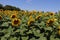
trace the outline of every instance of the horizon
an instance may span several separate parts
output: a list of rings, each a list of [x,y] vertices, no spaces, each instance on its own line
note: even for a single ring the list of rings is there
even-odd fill
[[[32,0],[1,0],[0,3],[1,4],[4,6],[7,5],[9,5],[17,7],[23,10],[25,10],[32,11],[30,10],[42,11],[46,12],[49,11],[54,12],[58,12],[60,9],[60,5],[59,7],[60,1],[60,0],[45,0],[47,1],[41,0],[34,0],[36,1]]]

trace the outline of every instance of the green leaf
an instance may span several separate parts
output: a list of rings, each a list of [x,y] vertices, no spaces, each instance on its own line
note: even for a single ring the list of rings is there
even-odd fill
[[[43,29],[52,31],[52,27],[46,27]]]
[[[28,37],[22,37],[22,40],[28,40]]]
[[[5,22],[1,25],[4,26],[8,26],[8,22]]]
[[[47,40],[46,37],[41,37],[37,40]]]
[[[32,35],[32,30],[30,30],[26,33],[29,34],[31,33]]]
[[[2,37],[1,40],[8,40],[6,38]]]
[[[37,40],[35,38],[31,38],[30,40]]]
[[[35,29],[33,29],[33,32],[35,36],[40,36],[40,31]]]
[[[9,39],[11,40],[16,40],[18,38],[14,37],[12,38]]]
[[[40,24],[40,26],[45,27],[45,23],[42,21]]]
[[[10,37],[10,33],[7,34],[6,33],[4,37],[6,38]]]
[[[54,38],[53,34],[50,38],[50,40],[60,40],[59,38]]]

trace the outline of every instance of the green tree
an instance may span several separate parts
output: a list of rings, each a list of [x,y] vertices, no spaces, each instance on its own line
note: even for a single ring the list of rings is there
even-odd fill
[[[0,9],[3,9],[3,5],[1,3],[0,5]]]

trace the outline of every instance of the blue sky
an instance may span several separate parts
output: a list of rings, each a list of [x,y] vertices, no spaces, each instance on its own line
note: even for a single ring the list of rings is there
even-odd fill
[[[44,11],[49,11],[58,12],[56,11],[60,10],[60,0],[0,0],[0,3],[4,5],[10,5],[18,7],[24,10],[31,10]]]

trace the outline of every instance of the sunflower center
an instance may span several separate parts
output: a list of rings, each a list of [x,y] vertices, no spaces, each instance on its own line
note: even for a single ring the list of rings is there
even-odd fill
[[[18,24],[19,22],[20,21],[16,20],[15,19],[14,24]]]
[[[0,21],[2,18],[3,17],[0,17]]]
[[[34,21],[31,21],[30,24],[34,23]]]
[[[50,14],[53,15],[53,13]]]
[[[39,15],[38,20],[40,17]]]
[[[17,16],[13,15],[12,18],[15,18]]]
[[[51,19],[48,24],[52,24],[53,22]]]

